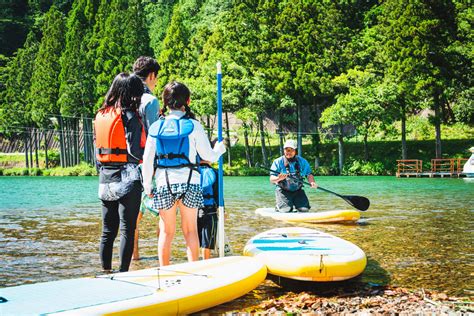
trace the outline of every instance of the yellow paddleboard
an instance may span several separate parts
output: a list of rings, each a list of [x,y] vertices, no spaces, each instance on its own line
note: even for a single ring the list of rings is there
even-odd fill
[[[260,215],[283,221],[290,222],[321,223],[335,223],[354,222],[360,219],[360,215],[359,211],[353,210],[337,210],[318,212],[294,212],[284,213],[278,212],[273,208],[258,208],[255,212]]]
[[[359,247],[347,241],[329,234],[316,230],[298,227],[287,227],[274,229],[259,234],[248,241],[244,249],[244,255],[257,258],[266,265],[269,273],[279,276],[298,280],[313,281],[338,281],[352,278],[363,272],[367,262],[365,254]]]
[[[243,295],[257,287],[266,277],[266,267],[260,262],[254,258],[239,256],[226,257],[173,265],[160,268],[155,268],[101,276],[94,278],[85,278],[50,282],[18,286],[0,289],[0,295],[6,302],[0,303],[1,315],[33,315],[44,314],[67,315],[182,315],[192,313],[212,307],[234,299]]]

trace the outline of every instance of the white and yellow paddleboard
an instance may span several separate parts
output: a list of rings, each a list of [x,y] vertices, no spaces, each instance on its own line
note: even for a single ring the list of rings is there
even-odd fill
[[[360,212],[355,210],[337,210],[318,212],[296,212],[284,213],[278,212],[273,208],[258,208],[255,212],[260,215],[283,221],[290,222],[321,223],[335,223],[354,222],[360,219]]]
[[[347,241],[329,234],[316,230],[298,227],[276,228],[259,234],[248,241],[244,249],[244,255],[257,258],[266,265],[269,273],[279,276],[298,280],[311,281],[338,281],[352,278],[363,272],[367,262],[365,254],[359,247]]]
[[[254,289],[265,279],[267,272],[266,267],[256,259],[242,256],[233,256],[179,264],[169,266],[101,276],[94,278],[85,278],[17,286],[0,289],[0,294],[4,302],[0,303],[1,315],[32,315],[45,314],[78,315],[179,315],[192,313],[212,307],[234,299],[243,295]]]

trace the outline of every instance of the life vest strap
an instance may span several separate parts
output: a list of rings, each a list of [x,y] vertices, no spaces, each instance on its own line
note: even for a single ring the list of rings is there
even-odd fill
[[[200,172],[195,164],[189,163],[188,164],[184,164],[173,166],[169,166],[157,165],[157,168],[164,169],[178,169],[186,167],[188,167],[193,170],[199,172]]]
[[[167,154],[161,154],[157,155],[157,158],[160,159],[174,159],[181,158],[189,161],[188,157],[184,154],[183,153],[177,154],[173,153],[169,153]]]
[[[114,155],[128,154],[128,153],[127,149],[113,148],[98,148],[97,147],[96,152],[98,155],[107,155],[116,154]]]

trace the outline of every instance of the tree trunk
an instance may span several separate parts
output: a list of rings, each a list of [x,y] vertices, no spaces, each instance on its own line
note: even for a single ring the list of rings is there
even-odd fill
[[[442,158],[441,137],[441,123],[440,106],[439,101],[440,103],[440,99],[438,91],[435,92],[434,102],[435,120],[434,119],[435,129],[435,141],[436,139],[435,152],[436,158],[438,159]]]
[[[86,118],[87,134],[86,134],[88,141],[88,148],[89,158],[88,162],[93,165],[95,164],[95,158],[94,139],[93,123],[92,119]]]
[[[49,131],[46,131],[45,134],[44,138],[45,140],[44,146],[45,152],[45,169],[48,169],[49,167],[48,149],[49,143]]]
[[[74,119],[74,126],[75,128],[73,132],[74,138],[74,142],[75,160],[75,165],[78,165],[80,162],[80,156],[79,139],[80,135],[79,134],[79,119],[75,118],[77,119]]]
[[[343,131],[343,124],[340,124],[339,127],[338,144],[338,156],[339,171],[339,175],[342,175],[344,162],[344,157],[343,136],[344,138]]]
[[[315,159],[314,164],[315,168],[319,168],[320,150],[320,141],[321,141],[319,132],[320,126],[320,118],[321,114],[320,112],[320,108],[318,104],[315,105],[316,111],[315,121],[316,129],[315,134],[313,134],[312,138],[312,142],[313,148],[315,155]]]
[[[263,124],[263,115],[261,114],[258,115],[259,126],[261,146],[263,163],[266,167],[268,164],[267,153],[265,141],[264,127]]]
[[[230,132],[229,123],[228,112],[226,111],[225,110],[226,127],[226,131],[227,139],[226,143],[227,147],[227,151],[228,165],[230,167],[232,166],[231,161],[231,145]]]
[[[300,102],[298,102],[297,107],[297,143],[298,155],[302,156],[303,155],[302,148],[302,132],[301,113],[301,106]]]
[[[61,167],[65,167],[66,166],[65,155],[65,144],[64,135],[63,131],[64,131],[63,125],[64,123],[61,115],[58,117],[59,127],[59,132],[60,152],[60,163]]]
[[[25,131],[23,134],[24,139],[24,143],[25,159],[25,168],[29,169],[29,164],[28,147],[28,132]]]
[[[212,138],[212,130],[210,124],[210,115],[207,115],[206,121],[207,125],[207,131],[209,140],[210,139]]]
[[[86,118],[82,115],[81,114],[82,120],[82,131],[83,145],[83,149],[84,161],[88,163],[91,161],[89,161],[88,142],[87,123]]]
[[[368,133],[365,133],[363,138],[364,148],[364,159],[367,163],[369,159],[368,144]]]
[[[252,167],[253,164],[251,159],[249,143],[248,136],[248,131],[246,127],[244,127],[244,135],[245,149],[245,153],[247,161],[248,167]]]
[[[266,133],[266,137],[268,145],[268,156],[271,158],[273,155],[271,144],[271,139],[270,141],[269,133]]]
[[[277,113],[279,113],[278,117],[278,121],[279,139],[279,152],[281,156],[284,154],[284,147],[283,149],[284,144],[284,140],[282,126],[282,110],[281,110]]]
[[[402,105],[401,122],[401,131],[402,151],[402,159],[405,160],[407,159],[407,152],[406,133],[406,118],[405,105]]]
[[[38,138],[38,129],[35,128],[34,130],[35,154],[35,162],[36,168],[39,168],[39,157],[38,153],[39,143],[40,140]]]
[[[64,140],[65,146],[64,151],[65,149],[65,167],[69,167],[70,165],[70,154],[69,135],[69,124],[68,119],[66,119],[62,122],[64,122],[63,130],[64,136]]]
[[[30,150],[29,154],[30,158],[30,168],[33,168],[33,140],[34,142],[33,135],[33,130],[31,127],[30,132],[30,138],[29,136],[30,144],[29,148]]]

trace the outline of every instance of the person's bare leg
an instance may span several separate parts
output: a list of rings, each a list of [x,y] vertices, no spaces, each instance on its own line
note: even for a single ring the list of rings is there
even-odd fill
[[[140,259],[139,254],[139,224],[143,216],[143,213],[141,212],[140,211],[137,218],[137,222],[135,232],[134,244],[134,248],[132,256],[132,260],[138,260]]]
[[[166,210],[160,210],[160,214],[159,229],[160,229],[158,241],[158,250],[159,262],[160,266],[165,266],[170,264],[170,259],[171,247],[172,241],[174,237],[176,227],[176,210],[177,204],[175,203],[170,209]]]
[[[205,260],[210,258],[210,251],[211,253],[210,249],[206,248],[203,248],[202,251],[202,258]]]
[[[198,208],[189,208],[184,205],[182,201],[178,201],[181,217],[181,224],[183,233],[186,243],[187,249],[187,253],[188,261],[195,261],[199,260],[199,239],[197,229],[197,216]]]

